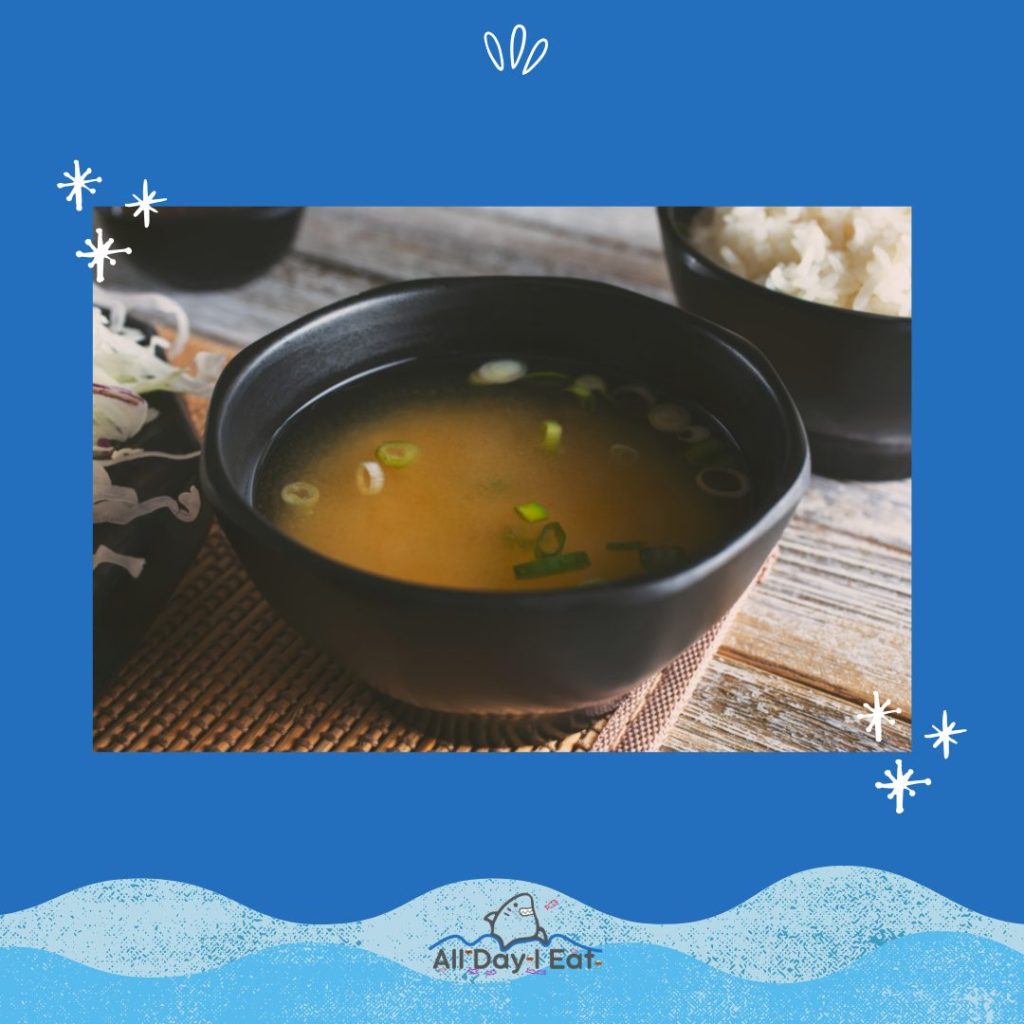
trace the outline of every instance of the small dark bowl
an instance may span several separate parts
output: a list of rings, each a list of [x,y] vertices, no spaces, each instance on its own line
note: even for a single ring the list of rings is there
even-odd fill
[[[273,606],[318,646],[360,672],[373,686],[406,706],[445,714],[525,717],[597,713],[686,648],[737,601],[772,550],[806,486],[810,467],[805,435],[795,407],[769,363],[752,345],[727,331],[665,304],[608,285],[562,279],[500,277],[431,280],[381,288],[307,316],[240,352],[221,376],[210,409],[200,479],[245,567]],[[660,394],[694,400],[728,425],[747,457],[757,497],[753,524],[726,546],[687,570],[666,576],[546,592],[475,592],[424,586],[378,576],[325,558],[284,535],[253,508],[254,478],[275,434],[295,412],[343,380],[402,359],[457,354],[476,360],[532,353],[581,362],[616,379],[645,381]]]
[[[880,480],[905,478],[911,473],[911,319],[842,309],[781,294],[737,276],[703,256],[688,241],[690,225],[702,207],[662,207],[658,210],[665,253],[676,296],[683,308],[736,331],[754,343],[768,356],[794,397],[808,431],[814,472],[843,479]]]
[[[187,290],[208,290],[237,287],[265,273],[285,255],[294,240],[304,211],[302,207],[158,207],[147,229],[142,219],[125,207],[105,207],[95,209],[100,224],[108,229],[119,242],[132,247],[132,263],[164,284]]]

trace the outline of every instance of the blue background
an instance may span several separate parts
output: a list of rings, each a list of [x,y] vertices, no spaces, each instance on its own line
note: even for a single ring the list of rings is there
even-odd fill
[[[984,914],[1024,920],[1019,856],[1021,692],[1015,642],[1019,634],[1020,504],[1019,176],[1006,139],[1016,32],[983,3],[950,20],[934,6],[922,20],[909,5],[708,5],[489,3],[316,5],[294,2],[283,6],[111,4],[8,12],[5,52],[5,358],[9,443],[5,530],[5,669],[0,686],[0,912],[27,906],[89,882],[115,877],[162,876],[203,885],[275,915],[310,921],[368,917],[441,883],[482,875],[533,878],[616,915],[651,921],[687,920],[721,911],[786,874],[816,865],[861,864],[901,872]],[[452,756],[102,755],[91,752],[89,455],[89,273],[74,253],[92,227],[53,187],[76,156],[105,178],[96,202],[124,201],[145,176],[175,203],[330,204],[908,202],[915,206],[914,752],[905,761],[932,780],[900,817],[874,786],[892,755]],[[516,20],[552,41],[546,60],[528,78],[493,71],[480,38],[490,28],[504,39]],[[920,737],[946,708],[968,732],[947,763]],[[522,845],[488,842],[490,813],[522,816]]]

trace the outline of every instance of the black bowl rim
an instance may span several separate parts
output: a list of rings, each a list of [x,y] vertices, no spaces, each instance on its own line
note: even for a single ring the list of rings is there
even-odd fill
[[[886,325],[902,329],[909,329],[913,318],[843,308],[775,291],[738,275],[710,259],[693,246],[678,228],[672,215],[673,211],[680,210],[696,212],[711,207],[703,206],[658,206],[658,212],[662,223],[688,257],[694,260],[707,272],[728,285],[755,290],[769,301],[777,301],[795,311],[813,312],[821,316],[840,317],[847,321],[847,326],[858,320],[865,324]]]
[[[796,406],[774,368],[754,345],[727,329],[668,304],[616,286],[574,277],[510,276],[470,276],[412,280],[373,288],[303,316],[242,349],[224,368],[210,404],[200,466],[202,487],[219,515],[264,546],[270,544],[300,560],[315,574],[358,584],[377,592],[396,591],[441,603],[477,602],[515,607],[541,606],[550,610],[605,602],[617,604],[623,599],[653,601],[704,580],[742,551],[750,542],[788,516],[806,489],[810,478],[810,453],[806,432]],[[757,519],[720,549],[684,570],[655,578],[634,577],[587,587],[556,588],[522,593],[437,586],[402,580],[363,570],[321,554],[282,533],[230,483],[216,441],[220,427],[223,396],[269,349],[355,306],[391,301],[396,297],[451,288],[524,285],[613,293],[628,296],[630,300],[665,307],[734,349],[762,377],[780,401],[795,443],[793,461],[798,463],[782,493]]]

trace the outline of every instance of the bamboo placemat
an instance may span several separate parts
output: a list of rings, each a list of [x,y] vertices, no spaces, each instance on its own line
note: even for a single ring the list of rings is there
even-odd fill
[[[269,607],[249,579],[219,527],[214,525],[197,559],[139,647],[94,709],[94,748],[99,751],[460,751],[509,748],[461,746],[421,733],[402,722],[360,678],[313,648]],[[584,729],[555,740],[514,748],[526,751],[656,751],[688,701],[735,613],[736,608],[671,664],[633,690],[613,711]],[[205,418],[205,403],[189,400],[200,434]],[[196,340],[189,349],[217,347]]]

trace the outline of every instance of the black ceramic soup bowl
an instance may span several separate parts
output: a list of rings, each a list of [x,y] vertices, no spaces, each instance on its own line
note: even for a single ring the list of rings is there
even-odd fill
[[[450,715],[522,716],[522,720],[566,721],[573,713],[596,714],[676,656],[721,617],[747,588],[777,541],[808,482],[809,458],[805,434],[795,406],[766,358],[742,338],[671,306],[611,286],[569,279],[497,277],[431,280],[385,287],[330,306],[276,332],[237,354],[223,373],[211,402],[201,469],[202,486],[246,568],[272,605],[315,644],[359,672],[379,691],[411,708]],[[420,585],[378,576],[323,557],[280,532],[253,507],[254,480],[276,434],[293,414],[347,378],[402,360],[455,354],[478,360],[531,354],[582,362],[613,379],[646,382],[657,394],[695,401],[727,425],[745,455],[756,499],[750,525],[727,545],[683,572],[585,587],[524,593],[463,591]]]
[[[775,366],[798,405],[809,436],[814,472],[845,479],[879,480],[905,478],[911,473],[911,319],[842,309],[778,293],[730,272],[704,256],[687,241],[693,219],[703,207],[661,207],[658,211],[666,259],[678,301],[683,308],[736,331],[759,347]]]

